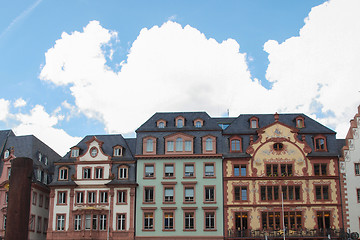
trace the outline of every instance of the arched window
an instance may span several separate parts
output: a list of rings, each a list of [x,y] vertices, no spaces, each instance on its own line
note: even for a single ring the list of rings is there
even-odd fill
[[[183,151],[183,139],[181,138],[177,138],[176,141],[176,151]]]
[[[165,126],[164,122],[159,122],[158,127],[159,128],[164,128]]]
[[[184,126],[184,122],[183,119],[177,119],[177,121],[176,125],[178,128],[182,128]]]
[[[316,136],[314,139],[315,152],[316,151],[327,151],[327,149],[326,138],[323,136]]]
[[[210,137],[206,139],[206,151],[212,151],[213,149],[213,142],[212,137],[211,139]]]
[[[6,150],[4,153],[4,159],[7,159],[9,156],[9,150]]]
[[[146,143],[146,151],[149,152],[153,152],[153,139],[148,139]]]
[[[234,152],[236,151],[239,152],[240,150],[240,140],[236,139],[235,139],[231,141],[231,151],[235,151]]]

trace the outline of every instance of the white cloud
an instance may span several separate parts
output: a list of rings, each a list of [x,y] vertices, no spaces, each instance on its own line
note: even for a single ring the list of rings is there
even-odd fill
[[[0,99],[0,121],[4,121],[8,118],[9,114],[9,111],[10,101],[4,99]]]
[[[62,120],[62,116],[50,115],[45,111],[44,107],[40,105],[36,105],[28,114],[19,113],[14,115],[15,119],[21,123],[13,128],[14,132],[18,135],[34,135],[45,143],[52,148],[61,155],[63,155],[68,151],[70,147],[75,145],[82,139],[77,137],[73,137],[68,134],[63,130],[55,127],[59,120]]]
[[[265,51],[269,53],[269,64],[266,76],[268,80],[274,83],[273,87],[270,92],[273,99],[277,99],[283,111],[298,111],[313,114],[320,109],[327,117],[317,119],[325,124],[336,127],[339,137],[344,137],[349,126],[349,121],[355,113],[360,100],[360,82],[359,78],[360,74],[360,0],[332,0],[312,9],[303,27],[300,31],[299,36],[290,38],[280,44],[275,41],[268,41],[264,46]]]
[[[176,23],[169,21],[160,26],[142,29],[137,38],[132,44],[126,61],[116,64],[122,66],[121,71],[115,72],[106,65],[106,55],[102,49],[103,44],[112,47],[111,41],[117,38],[117,33],[103,28],[98,21],[91,21],[81,32],[65,33],[46,54],[46,62],[40,74],[41,79],[55,84],[68,86],[74,98],[76,109],[90,118],[97,119],[105,124],[107,132],[132,132],[156,111],[192,111],[203,110],[214,116],[224,114],[228,108],[233,116],[244,113],[304,112],[310,116],[318,116],[318,120],[326,125],[335,127],[341,137],[345,135],[347,125],[359,103],[360,49],[360,2],[356,0],[332,0],[312,9],[297,37],[292,37],[281,43],[271,40],[265,43],[264,49],[269,55],[269,65],[265,76],[274,86],[269,90],[265,89],[258,79],[252,79],[246,62],[254,60],[240,52],[240,46],[235,40],[229,39],[220,43],[213,39],[207,37],[198,30],[190,26],[183,27]]]
[[[122,68],[120,72],[114,72],[106,66],[105,56],[101,48],[102,44],[107,44],[115,34],[101,27],[98,22],[94,21],[88,24],[82,33],[76,32],[70,35],[63,32],[61,39],[57,40],[55,46],[46,53],[46,64],[40,74],[41,79],[52,82],[58,85],[69,85],[77,107],[88,117],[98,119],[104,123],[108,132],[130,132],[137,128],[150,116],[157,111],[184,111],[205,110],[214,115],[221,115],[229,108],[234,108],[236,113],[240,109],[251,111],[252,107],[243,100],[253,98],[253,91],[264,95],[267,90],[261,86],[259,82],[253,81],[247,68],[246,55],[239,52],[239,45],[235,40],[229,39],[219,44],[213,39],[208,39],[196,29],[189,26],[182,27],[178,24],[173,22],[164,23],[161,27],[155,26],[150,29],[143,28],[138,37],[134,42],[131,48],[126,62],[122,63]],[[261,103],[255,99],[253,103]]]
[[[26,106],[27,103],[24,99],[20,98],[16,100],[13,105],[17,108]]]

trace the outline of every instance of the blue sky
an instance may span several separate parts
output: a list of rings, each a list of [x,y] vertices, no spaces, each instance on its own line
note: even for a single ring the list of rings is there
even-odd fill
[[[13,128],[17,134],[34,134],[63,154],[82,137],[89,134],[122,133],[126,136],[134,136],[134,130],[156,111],[206,111],[213,116],[221,116],[229,109],[232,117],[244,113],[303,112],[337,131],[341,138],[347,132],[349,119],[353,116],[359,103],[359,63],[360,53],[359,2],[354,0],[312,1],[308,0],[280,1],[127,1],[67,0],[61,1],[39,0],[35,1],[6,1],[0,11],[0,80],[2,84],[2,93],[0,97],[0,125],[2,129]]]

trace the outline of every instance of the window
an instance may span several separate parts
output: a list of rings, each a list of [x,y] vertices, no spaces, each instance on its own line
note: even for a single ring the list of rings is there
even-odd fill
[[[144,212],[144,230],[150,230],[154,229],[154,217],[153,212]]]
[[[128,167],[126,166],[120,166],[119,169],[119,179],[127,179],[128,177]]]
[[[31,215],[30,217],[29,226],[29,231],[35,231],[35,215]]]
[[[315,186],[316,200],[329,200],[329,187],[326,185],[323,185],[319,186]]]
[[[251,118],[250,119],[250,128],[254,128],[253,129],[260,127],[258,125],[258,118],[257,117],[253,117]]]
[[[280,220],[281,216],[280,212],[262,212],[261,216],[262,216],[261,222],[262,220],[262,226],[263,230],[269,229],[273,229],[278,230],[282,228],[282,227],[280,224]]]
[[[64,167],[63,167],[59,169],[59,180],[68,180],[68,169]]]
[[[38,216],[37,221],[37,232],[41,233],[42,227],[42,217]]]
[[[83,168],[83,179],[90,179],[91,177],[91,168]]]
[[[98,153],[98,149],[96,147],[92,147],[90,151],[91,158],[92,157],[96,157]]]
[[[42,157],[42,153],[40,151],[38,154],[38,161],[40,161],[41,163]]]
[[[3,229],[5,230],[6,229],[6,225],[7,215],[4,215],[3,218]]]
[[[48,165],[48,159],[45,155],[44,160],[44,164],[47,165]]]
[[[165,164],[164,167],[164,177],[167,178],[174,177],[174,164]]]
[[[283,145],[282,143],[274,143],[273,145],[273,149],[276,151],[282,151],[284,146]]]
[[[194,202],[194,187],[185,187],[184,194],[184,198],[185,202]]]
[[[326,176],[327,174],[327,165],[326,163],[323,163],[319,164],[314,164],[314,174],[317,176]]]
[[[65,215],[57,215],[57,231],[64,231],[65,227]]]
[[[173,152],[174,150],[174,141],[167,141],[167,151],[169,152]]]
[[[299,128],[304,128],[305,127],[304,122],[304,118],[299,116],[299,117],[296,118],[296,127]]]
[[[292,176],[293,170],[292,172],[293,166],[292,164],[281,164],[280,167],[281,172],[281,176]]]
[[[90,230],[91,228],[91,216],[92,215],[88,214],[86,215],[85,216],[85,230]]]
[[[99,230],[107,230],[106,225],[107,227],[107,215],[100,215],[100,221]]]
[[[164,202],[167,203],[172,202],[170,203],[174,202],[174,187],[165,187],[164,190]]]
[[[158,124],[158,128],[164,128],[165,127],[165,123],[163,122],[159,122]]]
[[[183,142],[182,138],[177,138],[176,141],[176,151],[183,151]]]
[[[194,177],[194,164],[185,164],[184,171],[184,177]]]
[[[278,176],[278,164],[267,164],[266,167],[266,175],[271,177],[274,176]]]
[[[154,172],[154,164],[149,165],[151,164],[147,165],[145,165],[145,178],[151,178],[155,177]]]
[[[100,203],[107,203],[108,201],[108,192],[100,192]]]
[[[215,229],[215,212],[205,212],[205,230],[211,230]]]
[[[149,152],[153,152],[153,139],[149,139],[147,140],[147,144],[146,151]]]
[[[10,166],[7,170],[7,178],[10,179],[11,173],[11,168]]]
[[[10,154],[8,153],[10,153],[9,150],[6,150],[4,153],[4,159],[7,159],[8,158]]]
[[[144,199],[145,203],[154,203],[154,187],[145,187],[144,192]]]
[[[39,194],[39,207],[42,207],[43,205],[43,195],[41,194]]]
[[[360,163],[355,163],[354,165],[355,171],[355,175],[360,175]]]
[[[113,156],[117,157],[122,156],[122,148],[120,147],[115,147],[114,149]]]
[[[318,211],[317,213],[317,217],[318,229],[329,229],[330,227],[330,212],[328,211]]]
[[[9,192],[5,192],[5,202],[7,205],[8,201]],[[33,200],[32,202],[35,206],[36,204],[36,193],[34,198],[34,194],[33,196]]]
[[[248,199],[247,190],[247,186],[235,186],[234,189],[234,195],[235,201],[247,201]]]
[[[58,204],[66,204],[66,192],[58,192]]]
[[[81,215],[75,215],[74,222],[74,230],[77,231],[81,230]]]
[[[45,209],[48,209],[49,207],[49,198],[47,197],[45,197]]]
[[[206,186],[205,189],[205,194],[204,192],[205,197],[204,198],[205,202],[214,202],[215,200],[215,187],[213,186]]]
[[[48,184],[48,175],[45,171],[44,173],[43,182],[44,184]]]
[[[76,204],[83,204],[84,202],[84,192],[76,192]]]
[[[48,226],[48,219],[46,218],[44,218],[43,231],[44,234],[46,234]]]
[[[185,151],[188,152],[192,151],[192,141],[190,141],[186,140],[185,143]]]
[[[194,230],[195,224],[195,213],[193,212],[185,212],[184,215],[184,226],[185,224],[184,229],[187,230]]]
[[[174,214],[171,212],[165,212],[164,215],[164,230],[173,230],[174,228]]]
[[[212,138],[206,138],[206,151],[213,151],[213,142]]]
[[[124,214],[117,214],[117,230],[119,231],[126,230],[126,215]]]
[[[71,151],[71,157],[74,158],[79,156],[79,149],[77,148],[73,149]]]
[[[357,200],[359,204],[360,202],[360,189],[355,190],[357,191]]]
[[[230,142],[231,149],[229,150],[232,152],[241,152],[241,139],[239,138],[237,139],[231,139]]]
[[[285,200],[290,200],[288,201],[295,200],[300,200],[300,186],[282,186],[282,192],[284,201]]]
[[[279,186],[261,186],[260,191],[261,200],[264,201],[274,201],[279,200]]]
[[[95,230],[97,229],[98,221],[98,216],[97,215],[93,215],[92,222],[92,229]]]
[[[314,139],[315,151],[327,151],[326,140],[327,139],[323,136],[316,136]]]
[[[201,128],[202,126],[202,122],[199,120],[195,121],[195,124],[194,124],[196,128]]]
[[[93,191],[90,192],[89,190],[88,194],[87,198],[88,196],[87,202],[91,204],[95,203],[96,201],[96,192],[91,192]]]
[[[247,165],[234,165],[234,176],[245,176],[247,175],[246,166]]]
[[[176,127],[178,128],[182,128],[184,125],[184,120],[182,119],[177,119],[176,122]]]
[[[206,163],[204,168],[205,172],[204,176],[207,177],[211,177],[215,176],[215,168],[214,163]]]
[[[244,230],[248,229],[248,213],[246,212],[239,212],[235,213],[235,229],[240,230]]]
[[[127,191],[125,190],[120,190],[122,191],[118,191],[117,194],[117,203],[122,204],[126,204],[127,200],[126,202],[127,198]]]
[[[103,177],[103,168],[95,168],[95,178],[98,179],[102,179]]]

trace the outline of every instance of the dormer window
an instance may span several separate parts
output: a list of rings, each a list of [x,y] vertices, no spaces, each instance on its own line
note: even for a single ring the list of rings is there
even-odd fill
[[[165,137],[165,144],[166,154],[178,154],[180,153],[185,154],[189,154],[193,153],[193,136],[192,136],[185,134],[175,134]]]
[[[79,156],[79,149],[77,148],[73,148],[71,151],[71,157],[74,158]]]
[[[212,153],[216,153],[216,137],[209,135],[202,137],[202,143],[203,153],[206,154]]]
[[[236,136],[230,138],[230,152],[242,152],[242,139],[240,137]]]
[[[255,129],[255,128],[259,128],[258,119],[257,117],[254,117],[250,118],[250,128]]]
[[[48,165],[48,159],[45,155],[44,162],[45,163],[43,164]]]
[[[296,118],[296,127],[299,128],[304,128],[305,126],[304,122],[304,118],[301,116],[300,116]]]
[[[201,119],[196,119],[194,122],[194,126],[197,128],[201,128],[203,125],[203,120]]]
[[[118,146],[114,147],[113,155],[114,157],[118,157],[122,156],[122,147]]]
[[[96,147],[92,147],[94,148],[91,148],[90,153],[91,157],[93,157],[93,158],[97,156],[98,152],[98,149]]]
[[[157,123],[157,127],[160,128],[165,128],[166,124],[166,121],[161,119],[162,120],[158,120]]]
[[[41,163],[42,156],[41,152],[39,152],[38,155],[38,159]]]
[[[320,135],[315,137],[314,138],[314,143],[315,151],[327,151],[327,149],[326,138],[324,136]]]
[[[68,180],[68,168],[64,167],[60,167],[62,168],[59,168],[59,180]]]
[[[154,137],[147,137],[143,138],[143,154],[156,154],[156,138]]]
[[[184,127],[184,123],[185,121],[184,117],[180,116],[179,116],[175,119],[176,125],[177,128],[181,128]]]
[[[119,167],[118,176],[119,179],[128,179],[128,166],[122,165],[124,166],[121,166]]]
[[[4,159],[7,159],[8,158],[10,154],[9,150],[6,150],[4,153]]]

